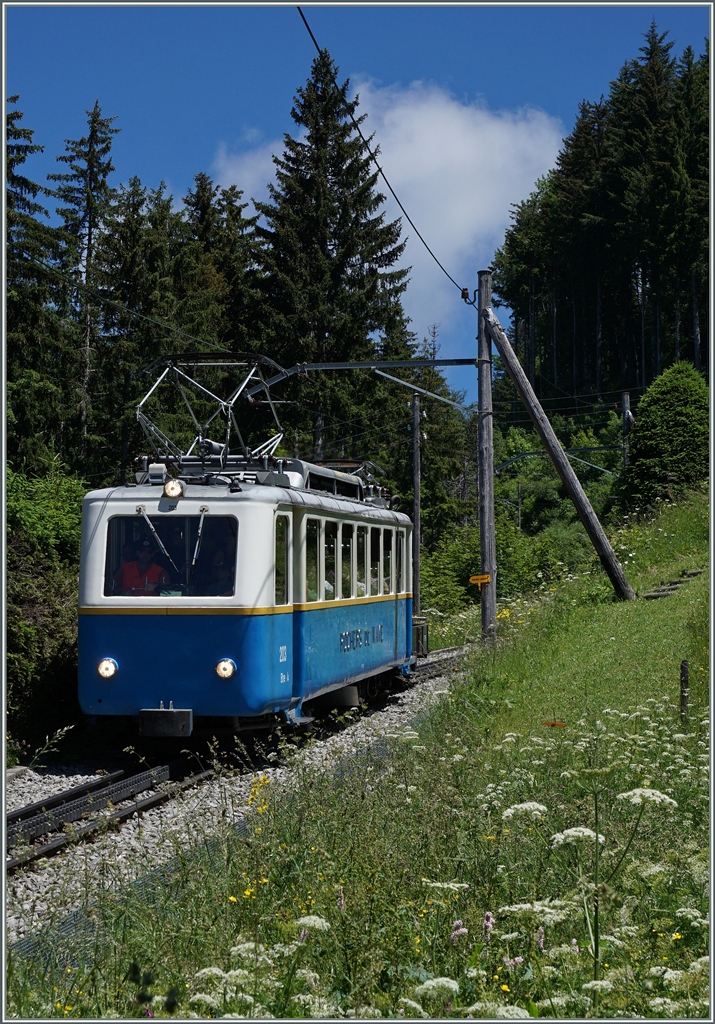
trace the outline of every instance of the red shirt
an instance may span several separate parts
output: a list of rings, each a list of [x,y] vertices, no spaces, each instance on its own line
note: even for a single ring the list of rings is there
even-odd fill
[[[146,584],[156,584],[162,576],[166,576],[165,569],[153,562],[144,570],[140,570],[137,560],[123,564],[118,574],[121,581],[121,589],[126,592],[131,591],[155,595],[159,593],[158,587],[150,589]]]

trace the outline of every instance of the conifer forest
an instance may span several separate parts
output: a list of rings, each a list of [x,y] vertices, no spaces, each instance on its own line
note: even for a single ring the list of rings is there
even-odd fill
[[[418,338],[402,307],[410,271],[403,268],[404,224],[386,219],[378,172],[350,117],[370,140],[370,125],[327,51],[323,50],[293,100],[294,134],[286,134],[267,199],[251,214],[240,184],[224,188],[198,168],[191,188],[180,199],[135,177],[117,183],[112,158],[113,140],[122,127],[121,112],[102,109],[100,98],[77,116],[78,130],[44,183],[33,180],[33,157],[43,146],[23,116],[22,96],[9,96],[7,122],[7,428],[9,559],[9,712],[21,720],[32,689],[72,673],[80,495],[89,488],[108,486],[135,472],[132,460],[148,447],[134,413],[154,378],[143,371],[157,357],[178,352],[256,352],[288,368],[299,362],[395,359],[434,355],[439,349],[439,327]],[[674,54],[673,45],[654,22],[638,54],[625,64],[605,96],[584,100],[554,167],[512,211],[511,225],[493,259],[494,302],[513,311],[501,320],[564,446],[611,449],[589,459],[614,472],[621,466],[620,392],[629,391],[637,419],[638,399],[667,368],[686,360],[707,380],[709,343],[709,52]],[[281,453],[310,460],[369,459],[382,469],[381,483],[410,505],[412,484],[409,391],[365,371],[292,377],[273,390],[285,434]],[[422,496],[426,599],[449,609],[478,596],[466,582],[477,523],[476,419],[428,398],[422,457]],[[503,585],[516,587],[565,553],[554,545],[570,522],[558,481],[539,460],[523,460],[497,482],[497,528],[502,538]],[[525,413],[495,360],[495,465],[537,447]],[[240,408],[241,429],[248,443],[265,440],[272,418],[265,402]],[[451,400],[460,399],[437,370],[390,371]],[[215,393],[227,393],[234,384],[216,368]],[[604,477],[581,466],[598,491]]]

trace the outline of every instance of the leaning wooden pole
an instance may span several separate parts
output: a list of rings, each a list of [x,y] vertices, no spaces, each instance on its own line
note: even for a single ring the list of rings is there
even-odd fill
[[[619,599],[624,600],[635,600],[635,595],[590,503],[541,406],[492,308],[485,308],[483,314],[487,329],[516,387],[538,433],[545,445],[560,477],[576,508],[581,520]]]

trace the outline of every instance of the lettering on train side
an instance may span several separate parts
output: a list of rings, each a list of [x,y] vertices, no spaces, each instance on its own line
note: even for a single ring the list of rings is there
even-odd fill
[[[362,647],[362,631],[360,628],[340,633],[339,642],[341,654]]]
[[[341,653],[346,653],[349,651],[367,647],[373,644],[384,642],[384,628],[383,623],[379,625],[365,628],[364,630],[357,629],[341,632],[339,636],[339,645]]]

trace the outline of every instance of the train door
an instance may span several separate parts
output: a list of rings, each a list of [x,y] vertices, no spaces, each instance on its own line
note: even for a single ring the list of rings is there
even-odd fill
[[[292,518],[289,512],[280,509],[276,512],[274,524],[274,621],[273,639],[274,649],[271,661],[275,658],[275,676],[280,688],[281,704],[288,704],[292,695],[294,669],[293,660],[293,560],[292,556],[293,546]]]

